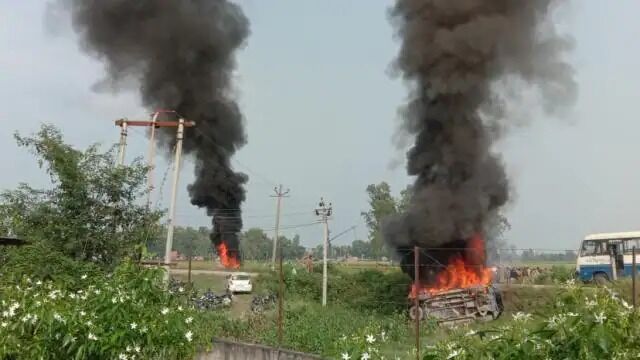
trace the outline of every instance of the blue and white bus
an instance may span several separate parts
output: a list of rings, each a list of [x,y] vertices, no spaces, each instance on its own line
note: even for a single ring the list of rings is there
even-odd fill
[[[606,233],[594,234],[586,236],[582,242],[577,260],[576,271],[576,275],[583,281],[594,281],[601,284],[614,279],[614,270],[616,277],[630,276],[632,273],[632,248],[636,246],[637,256],[637,262],[640,262],[640,231],[634,232]],[[635,268],[638,269],[638,263]]]

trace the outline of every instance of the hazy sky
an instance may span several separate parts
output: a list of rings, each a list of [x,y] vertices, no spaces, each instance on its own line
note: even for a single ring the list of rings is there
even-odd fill
[[[237,94],[245,115],[249,144],[239,152],[233,165],[250,176],[245,213],[245,229],[252,226],[273,229],[275,202],[270,196],[279,182],[291,189],[291,197],[284,201],[282,227],[315,222],[311,213],[321,195],[333,203],[335,216],[330,226],[335,233],[357,224],[356,236],[363,238],[367,233],[359,213],[367,208],[365,189],[368,183],[388,181],[396,192],[410,182],[402,165],[391,169],[392,162],[404,156],[392,146],[391,139],[397,123],[397,109],[407,94],[401,81],[389,75],[389,66],[399,48],[386,15],[392,1],[360,1],[326,0],[318,1],[238,0],[251,22],[252,35],[238,57]],[[541,118],[535,108],[524,107],[522,112],[529,115],[529,125],[517,125],[497,148],[505,157],[515,195],[506,212],[512,227],[506,238],[517,247],[559,249],[576,248],[581,237],[590,232],[640,230],[640,168],[638,164],[640,124],[635,106],[640,100],[640,74],[638,67],[640,24],[636,18],[640,10],[640,2],[633,0],[603,1],[585,0],[571,2],[555,15],[559,28],[575,39],[576,48],[571,56],[579,86],[580,96],[572,112],[563,119]],[[91,86],[103,76],[101,64],[82,53],[68,25],[45,22],[46,1],[0,0],[0,151],[5,155],[0,164],[0,188],[12,188],[21,181],[46,186],[48,179],[25,150],[17,149],[11,135],[16,130],[25,133],[36,131],[42,122],[54,123],[62,129],[68,141],[80,147],[97,141],[109,146],[118,140],[118,131],[112,121],[118,117],[147,118],[149,111],[141,107],[135,91],[113,94],[91,92]],[[182,173],[177,222],[197,226],[210,223],[201,211],[191,206],[185,188],[192,178],[192,167],[187,163]],[[287,235],[299,233],[307,247],[320,243],[322,231],[319,225],[282,230]],[[129,138],[128,158],[146,155],[145,131],[136,129]],[[167,168],[166,162],[160,162],[156,177],[161,179]],[[339,242],[351,242],[354,234],[347,234]],[[166,186],[162,196],[163,204],[169,196]]]

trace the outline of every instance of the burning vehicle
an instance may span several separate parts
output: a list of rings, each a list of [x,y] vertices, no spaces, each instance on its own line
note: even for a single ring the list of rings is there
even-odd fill
[[[412,320],[429,318],[433,318],[440,324],[450,325],[478,320],[488,321],[498,318],[504,309],[500,293],[492,284],[493,272],[491,268],[485,266],[485,255],[484,242],[478,234],[463,242],[455,242],[446,247],[434,249],[426,249],[414,248],[412,253],[414,260],[412,265],[407,258],[404,263],[405,268],[413,266],[414,274],[414,282],[409,294],[409,314]],[[447,262],[443,264],[439,259],[448,256]],[[464,248],[455,248],[464,244]],[[463,249],[463,253],[456,251]]]
[[[414,319],[432,315],[441,322],[458,321],[499,316],[502,308],[499,293],[491,286],[492,271],[487,267],[485,241],[493,241],[501,231],[497,227],[512,191],[498,144],[501,137],[516,118],[519,94],[531,89],[540,95],[545,113],[549,115],[559,114],[575,100],[577,91],[573,71],[563,57],[571,47],[570,41],[557,33],[550,15],[556,6],[557,1],[465,0],[435,1],[397,0],[389,13],[400,47],[393,69],[407,84],[409,91],[406,102],[400,108],[401,125],[394,137],[400,150],[406,151],[408,175],[413,178],[409,201],[395,214],[385,219],[381,229],[386,242],[400,257],[402,270],[415,280],[408,297],[414,301],[411,312]]]

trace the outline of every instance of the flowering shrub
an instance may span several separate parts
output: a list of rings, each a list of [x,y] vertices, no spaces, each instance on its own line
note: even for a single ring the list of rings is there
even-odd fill
[[[636,358],[640,348],[640,326],[638,313],[633,311],[632,307],[609,289],[594,289],[587,291],[570,283],[563,295],[556,303],[554,314],[543,319],[534,319],[530,314],[520,313],[512,314],[513,320],[507,325],[494,330],[461,332],[458,336],[453,336],[448,340],[427,349],[424,359],[593,359],[625,359]]]
[[[342,336],[337,343],[337,351],[336,358],[344,360],[361,360],[384,359],[380,348],[387,340],[387,332],[378,324],[372,324],[349,336]]]
[[[206,344],[209,339],[198,328],[202,327],[197,313],[184,305],[179,298],[163,290],[160,270],[142,269],[130,264],[123,264],[113,274],[93,277],[78,274],[79,281],[73,285],[83,284],[82,288],[72,290],[63,284],[25,278],[18,283],[0,288],[0,358],[5,359],[170,359],[185,359],[192,358],[200,345]]]

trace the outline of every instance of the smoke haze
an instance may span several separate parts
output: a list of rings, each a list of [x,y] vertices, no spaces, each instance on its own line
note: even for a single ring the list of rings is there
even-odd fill
[[[389,15],[402,45],[394,66],[411,87],[408,101],[401,111],[403,122],[400,130],[415,140],[407,155],[409,175],[416,177],[410,206],[406,213],[389,219],[382,227],[386,241],[397,250],[402,259],[403,269],[412,275],[413,246],[440,249],[427,251],[421,255],[421,264],[446,264],[453,255],[461,255],[471,264],[484,265],[484,255],[468,251],[468,242],[474,234],[485,234],[490,221],[509,200],[509,183],[501,157],[491,149],[510,120],[506,105],[510,98],[499,88],[502,82],[535,89],[540,95],[544,111],[553,114],[571,104],[576,96],[576,84],[573,78],[573,70],[563,57],[571,47],[571,42],[557,34],[550,17],[555,5],[561,1],[547,0],[526,1],[512,0],[398,0]],[[425,267],[420,278],[433,281],[434,267]]]
[[[185,153],[193,155],[196,165],[195,182],[188,187],[192,204],[205,209],[213,222],[212,240],[217,246],[224,239],[231,253],[238,250],[237,234],[242,228],[240,207],[245,198],[244,185],[248,178],[243,174],[234,172],[230,165],[230,157],[246,142],[242,114],[232,94],[232,74],[235,67],[234,53],[243,45],[249,34],[249,22],[237,5],[224,0],[63,0],[59,4],[71,11],[73,25],[81,40],[83,49],[104,63],[106,78],[97,86],[115,90],[120,86],[134,82],[138,85],[143,104],[152,111],[158,108],[175,110],[182,117],[196,122],[196,128],[187,130],[184,142]],[[160,143],[169,151],[174,141],[175,129],[161,129]]]

